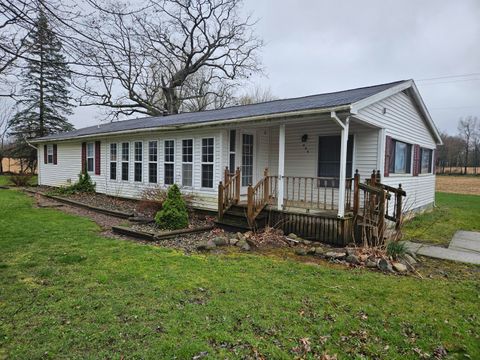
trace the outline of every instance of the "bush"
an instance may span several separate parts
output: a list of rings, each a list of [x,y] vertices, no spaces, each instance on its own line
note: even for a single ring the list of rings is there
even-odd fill
[[[64,187],[60,187],[48,193],[51,195],[55,195],[64,196],[71,195],[77,193],[94,193],[95,191],[96,184],[92,182],[90,175],[86,171],[79,174],[79,179],[74,185]]]
[[[387,244],[386,251],[387,255],[393,258],[393,259],[397,259],[405,254],[407,249],[406,248],[405,243],[397,241],[392,241]]]
[[[155,220],[159,228],[173,230],[185,228],[188,226],[188,213],[186,205],[178,186],[175,184],[170,187],[168,191],[167,198],[163,204],[162,210],[156,213]]]
[[[32,180],[32,175],[30,174],[18,174],[16,175],[11,175],[9,178],[10,184],[11,182],[14,186],[18,186],[21,187],[30,185],[30,181]]]

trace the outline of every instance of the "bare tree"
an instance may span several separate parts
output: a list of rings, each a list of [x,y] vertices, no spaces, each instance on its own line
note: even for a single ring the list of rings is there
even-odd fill
[[[244,94],[239,97],[236,103],[240,105],[245,105],[258,103],[270,101],[279,99],[275,96],[274,96],[270,88],[263,88],[258,85],[254,87],[253,91]]]
[[[464,174],[467,174],[467,169],[469,161],[469,157],[471,142],[473,136],[477,126],[477,118],[470,116],[464,119],[460,118],[458,125],[458,129],[460,137],[464,140]]]
[[[114,3],[111,8],[104,9],[83,24],[82,32],[95,41],[79,42],[76,50],[87,63],[77,77],[76,84],[82,95],[79,100],[83,106],[99,105],[110,108],[113,117],[137,113],[153,115],[173,114],[183,110],[219,107],[229,102],[222,100],[238,82],[261,70],[256,54],[263,44],[253,33],[254,22],[249,16],[243,17],[239,15],[242,0],[149,0],[142,11],[129,11],[127,7]]]

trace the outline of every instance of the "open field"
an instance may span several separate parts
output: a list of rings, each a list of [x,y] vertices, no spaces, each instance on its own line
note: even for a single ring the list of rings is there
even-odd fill
[[[436,178],[436,190],[440,192],[452,193],[465,194],[480,195],[480,176],[466,176],[444,175],[438,175]]]
[[[232,253],[187,256],[175,251],[134,242],[101,237],[97,225],[88,220],[52,209],[32,208],[32,198],[12,190],[0,190],[0,358],[167,358],[190,359],[195,356],[206,359],[227,358],[320,358],[321,354],[336,355],[342,358],[413,359],[446,351],[451,359],[480,358],[480,325],[478,297],[480,286],[479,277],[421,279],[346,268],[324,264],[306,264],[273,256]],[[477,267],[469,267],[470,271],[479,272]]]

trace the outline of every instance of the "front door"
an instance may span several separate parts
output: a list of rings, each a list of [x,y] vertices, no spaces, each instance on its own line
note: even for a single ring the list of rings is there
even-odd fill
[[[328,177],[339,178],[340,172],[340,160],[341,136],[320,136],[319,139],[317,177]],[[347,178],[352,176],[353,144],[353,137],[351,134],[348,139],[347,148],[347,153],[346,176]],[[338,179],[333,183],[328,180],[325,184],[321,181],[319,186],[338,186]]]
[[[255,173],[254,164],[255,160],[254,151],[255,137],[253,133],[242,132],[240,135],[241,137],[240,141],[241,149],[241,185],[244,190],[250,185],[254,185]]]

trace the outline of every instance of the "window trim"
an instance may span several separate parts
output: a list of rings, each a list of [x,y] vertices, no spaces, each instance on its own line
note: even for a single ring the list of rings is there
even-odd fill
[[[215,165],[214,167],[215,161],[215,137],[207,137],[205,138],[201,138],[201,154],[200,181],[200,187],[201,189],[210,190],[214,189],[215,177]],[[208,139],[212,139],[213,140],[213,144],[212,161],[210,162],[205,162],[203,158],[204,153],[203,152],[204,150],[203,141]],[[212,187],[207,187],[203,186],[203,166],[205,165],[212,165]]]
[[[163,142],[163,185],[166,186],[170,186],[174,184],[175,184],[175,163],[176,147],[176,143],[175,139],[164,139]],[[173,161],[166,161],[166,141],[173,142]],[[167,164],[172,164],[173,166],[173,175],[172,182],[167,184],[165,181],[166,177],[166,173],[165,169]]]
[[[229,151],[228,162],[229,170],[231,174],[235,173],[237,165],[236,153],[237,139],[237,130],[235,129],[230,129],[229,132]],[[232,166],[232,155],[233,157],[233,169]],[[233,143],[232,140],[232,134],[233,136]]]
[[[121,153],[120,160],[121,165],[120,172],[120,181],[125,182],[130,182],[130,175],[129,177],[130,167],[129,165],[130,161],[130,142],[126,141],[120,143],[121,145]],[[123,179],[123,164],[127,164],[127,179]],[[123,144],[127,144],[128,148],[127,149],[127,159],[125,160],[124,161]]]
[[[144,153],[143,155],[144,149],[144,142],[140,140],[138,140],[133,142],[133,173],[134,171],[133,181],[137,183],[142,183],[143,181],[143,165]],[[141,179],[137,180],[136,175],[136,168],[139,163],[140,165],[140,178]],[[140,151],[139,155],[141,160],[137,160],[137,144],[140,144]]]
[[[95,143],[93,142],[88,142],[86,145],[86,162],[87,172],[89,173],[93,173],[95,170]],[[89,161],[87,160],[92,159],[92,168],[90,171],[88,167]],[[89,148],[90,144],[92,148],[92,156],[89,156]]]
[[[47,147],[47,164],[54,164],[54,145],[52,144],[48,144]],[[51,155],[51,160],[50,162],[50,157]],[[51,150],[51,154],[50,155],[50,150]]]
[[[391,158],[389,166],[389,172],[390,176],[413,176],[413,157],[414,153],[413,148],[413,144],[395,138],[391,138],[392,144]],[[407,145],[407,153],[405,158],[407,162],[406,165],[406,172],[395,172],[396,147],[397,143],[401,143]]]
[[[159,180],[159,171],[158,167],[159,159],[159,141],[157,140],[148,140],[147,145],[148,156],[147,160],[148,164],[148,173],[147,180],[149,184],[158,184]],[[155,143],[156,151],[155,156],[156,154],[156,161],[152,161],[150,158],[150,145],[151,143]],[[154,182],[150,181],[150,166],[155,163],[156,177],[156,181]]]
[[[118,161],[119,163],[118,148],[119,148],[118,143],[110,143],[109,146],[109,180],[112,181],[118,181]],[[115,160],[112,160],[112,145],[115,145]],[[115,164],[115,177],[113,180],[112,177],[112,164]]]
[[[181,140],[182,142],[181,161],[182,167],[181,169],[182,187],[189,188],[193,188],[194,182],[194,139],[192,138],[186,138]],[[184,159],[184,141],[191,141],[191,161],[189,162],[185,162]],[[184,177],[183,166],[185,165],[191,165],[191,184],[189,185],[185,185],[184,182]]]

